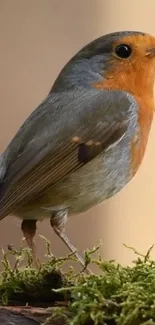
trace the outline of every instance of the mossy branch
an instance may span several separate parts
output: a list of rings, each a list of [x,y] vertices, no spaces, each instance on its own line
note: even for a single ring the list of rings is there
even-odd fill
[[[153,245],[145,255],[138,253],[133,247],[127,247],[134,251],[136,258],[132,266],[125,267],[112,261],[106,262],[100,257],[93,261],[93,255],[100,247],[94,248],[85,252],[85,268],[81,271],[77,275],[72,267],[66,272],[62,272],[62,267],[66,261],[75,261],[76,259],[72,253],[66,257],[60,258],[53,257],[49,241],[44,238],[46,247],[46,262],[42,263],[39,270],[32,268],[32,261],[31,252],[21,246],[18,251],[10,247],[6,253],[2,249],[3,257],[2,262],[4,269],[0,275],[0,302],[1,306],[0,313],[0,324],[6,325],[8,324],[17,325],[21,324],[26,325],[40,324],[49,325],[93,325],[155,325],[155,261],[151,260],[150,255]],[[91,274],[87,276],[84,272],[85,269],[91,262],[95,263],[100,268],[100,275]],[[11,268],[9,261],[9,255],[13,255],[15,260],[14,266]],[[23,259],[27,260],[26,268],[21,267],[20,264]],[[23,305],[23,307],[11,307],[14,305]],[[8,322],[5,323],[6,318]]]

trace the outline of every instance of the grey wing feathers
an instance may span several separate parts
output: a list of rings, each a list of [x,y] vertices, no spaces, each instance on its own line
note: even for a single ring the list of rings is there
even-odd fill
[[[4,155],[4,160],[8,160],[8,164],[1,188],[0,201],[0,218],[2,218],[27,202],[39,196],[46,190],[52,187],[62,179],[87,163],[112,143],[118,140],[126,130],[127,124],[125,110],[127,110],[130,104],[128,99],[119,93],[112,94],[107,91],[92,90],[82,92],[82,89],[79,94],[72,92],[68,92],[60,94],[51,94],[26,121],[8,147]],[[80,152],[81,148],[79,144],[72,142],[72,137],[79,137],[80,144],[84,144],[84,151]],[[91,139],[101,145],[88,147],[86,144]]]

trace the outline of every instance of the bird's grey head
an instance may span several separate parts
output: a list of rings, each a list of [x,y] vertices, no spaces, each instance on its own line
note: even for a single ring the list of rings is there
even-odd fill
[[[61,71],[52,88],[52,91],[60,91],[69,89],[77,87],[83,85],[86,87],[90,85],[91,83],[96,82],[103,80],[104,76],[104,72],[105,68],[108,69],[108,65],[110,65],[114,54],[114,44],[118,42],[124,38],[130,36],[139,35],[143,37],[145,34],[141,32],[135,31],[124,31],[118,32],[108,34],[104,36],[98,38],[88,44],[79,51],[65,66]],[[127,58],[130,53],[130,46],[129,48],[123,43],[124,47],[120,45],[117,49],[118,55],[122,56],[122,58]]]

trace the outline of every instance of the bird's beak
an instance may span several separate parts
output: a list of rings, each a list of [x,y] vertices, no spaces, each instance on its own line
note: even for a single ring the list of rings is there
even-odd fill
[[[149,58],[155,57],[155,47],[150,49],[147,51],[147,52],[146,56],[151,57]]]

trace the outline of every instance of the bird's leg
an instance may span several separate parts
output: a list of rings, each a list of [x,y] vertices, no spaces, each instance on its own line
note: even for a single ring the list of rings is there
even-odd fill
[[[57,210],[50,211],[51,213],[51,217],[50,222],[52,227],[54,231],[65,244],[70,251],[73,252],[76,257],[79,261],[81,265],[85,268],[85,262],[77,251],[75,247],[74,247],[65,233],[65,225],[67,221],[68,217],[68,209],[58,209],[60,210],[55,211]],[[90,274],[90,273],[92,273],[87,267],[86,272]]]
[[[37,220],[33,220],[33,219],[31,220],[23,220],[21,226],[21,228],[22,230],[27,243],[32,252],[32,254],[33,260],[37,268],[39,267],[39,263],[37,258],[36,255],[36,250],[35,245],[33,239],[36,233],[36,224]]]

